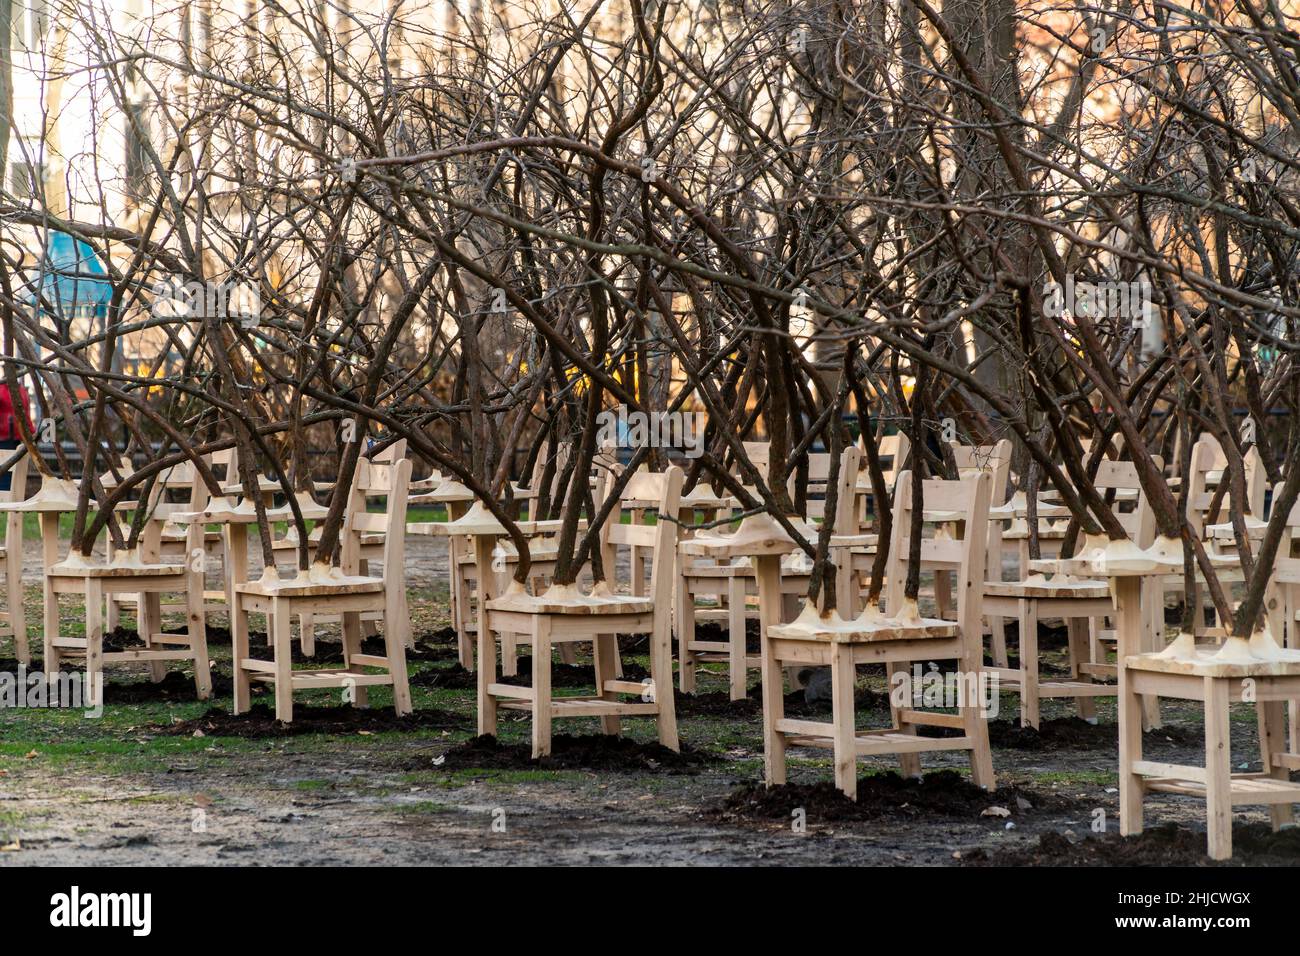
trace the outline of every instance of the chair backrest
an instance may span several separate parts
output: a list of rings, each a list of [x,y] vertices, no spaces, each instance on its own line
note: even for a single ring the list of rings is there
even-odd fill
[[[906,434],[900,431],[891,436],[884,436],[878,444],[879,456],[882,460],[882,469],[887,486],[892,488],[903,468],[907,457],[910,451],[910,442]]]
[[[1186,517],[1197,536],[1202,537],[1207,523],[1221,523],[1229,520],[1231,504],[1231,492],[1225,492],[1213,522],[1206,522],[1220,481],[1226,480],[1227,457],[1217,441],[1211,435],[1203,435],[1193,448],[1190,472],[1186,479],[1189,483]],[[1244,466],[1248,511],[1256,518],[1263,519],[1266,482],[1262,460],[1256,448],[1252,446],[1244,455]]]
[[[955,463],[961,478],[970,477],[979,472],[987,472],[991,478],[991,505],[996,506],[1005,504],[1009,495],[1009,482],[1012,445],[1009,439],[1002,439],[994,444],[981,446],[970,446],[953,443],[952,448]]]
[[[924,507],[928,511],[943,511],[961,516],[956,520],[950,519],[938,524],[923,522],[920,552],[921,571],[948,571],[954,575],[953,586],[956,593],[956,618],[966,640],[980,642],[983,589],[987,544],[987,530],[992,479],[987,471],[977,470],[975,474],[958,480],[926,479],[923,488]],[[902,603],[910,555],[912,510],[911,471],[900,474],[896,489],[887,573],[886,603],[889,614],[895,614]],[[926,525],[936,529],[932,537],[924,537]]]
[[[407,449],[407,439],[401,437],[380,451],[376,452],[370,456],[370,460],[374,462],[395,462],[407,457],[406,453]]]
[[[404,564],[406,520],[411,463],[409,459],[385,460],[381,457],[378,461],[363,458],[358,462],[351,500],[344,523],[342,547],[342,567],[348,575],[358,574],[363,536],[367,534],[384,534],[383,562],[385,578],[401,574]],[[381,511],[369,511],[368,500],[381,498],[384,503]]]
[[[766,441],[743,441],[742,445],[746,456],[764,480],[767,481],[770,462],[770,443]]]
[[[213,452],[208,457],[209,463],[221,486],[238,483],[240,479],[238,468],[238,449],[233,446],[229,448]]]
[[[655,600],[656,613],[671,606],[679,530],[678,518],[684,473],[680,467],[674,466],[661,473],[640,470],[629,479],[621,495],[620,505],[612,509],[600,533],[602,556],[607,576],[612,577],[616,547],[623,546],[651,549],[651,566],[650,596]],[[623,508],[622,501],[658,501],[652,524],[649,512]],[[632,522],[624,524],[621,517],[627,509]]]
[[[836,512],[834,519],[834,534],[857,534],[860,529],[860,512],[857,506],[856,492],[863,455],[862,450],[855,445],[851,445],[842,450],[838,486]]]
[[[30,466],[30,456],[22,447],[16,450],[23,453],[9,471],[10,479],[10,488],[0,492],[0,501],[12,502],[24,500],[27,496],[28,475]],[[21,522],[21,515],[15,512],[18,517]],[[0,455],[5,454],[1,450]]]
[[[541,496],[542,485],[549,459],[548,444],[543,443],[534,462],[526,487],[529,492],[526,511],[528,520],[535,520],[544,517],[537,512]],[[552,509],[555,504],[555,496],[560,487],[560,483],[572,452],[573,442],[566,440],[557,442],[554,469],[547,490],[547,498]]]
[[[825,497],[828,491],[828,483],[831,457],[830,453],[808,453],[808,481],[806,491],[806,515],[810,518],[820,518],[824,516],[825,506]],[[797,470],[791,472],[788,490],[791,500],[795,499],[795,484],[797,480]]]
[[[1128,504],[1117,496],[1112,506],[1112,511],[1132,541],[1140,547],[1145,548],[1150,546],[1154,540],[1156,528],[1154,513],[1139,480],[1136,465],[1130,461],[1116,461],[1105,459],[1100,463],[1093,485],[1103,497],[1108,490],[1124,491],[1135,490],[1137,496],[1130,511]],[[1153,460],[1158,471],[1163,469],[1163,459],[1154,455]]]

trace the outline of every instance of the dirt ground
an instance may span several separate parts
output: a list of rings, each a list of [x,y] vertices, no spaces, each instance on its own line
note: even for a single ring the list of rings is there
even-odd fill
[[[474,740],[474,691],[453,658],[440,544],[414,538],[407,570],[413,628],[420,642],[411,662],[416,718],[395,721],[384,692],[374,690],[369,710],[357,712],[326,691],[299,696],[306,709],[290,734],[264,713],[229,719],[229,648],[221,615],[211,620],[218,691],[208,703],[195,702],[188,675],[174,674],[157,686],[130,668],[111,674],[104,717],[88,720],[78,710],[0,710],[0,865],[234,864],[238,865],[587,863],[956,865],[1007,864],[1205,863],[1202,804],[1160,795],[1147,800],[1148,833],[1140,841],[1118,839],[1115,708],[1103,698],[1096,727],[1076,720],[1069,705],[1046,701],[1042,733],[1016,729],[1016,698],[1005,694],[991,730],[999,790],[985,795],[948,770],[966,773],[966,761],[945,753],[922,758],[928,777],[921,785],[896,778],[892,760],[863,760],[862,801],[847,806],[833,790],[828,752],[791,750],[790,789],[763,791],[761,725],[755,689],[747,703],[726,702],[723,674],[705,672],[696,699],[678,698],[684,759],[658,751],[650,722],[626,720],[631,745],[593,741],[595,720],[568,721],[556,732],[577,735],[541,766],[526,759],[527,721],[503,714],[500,745]],[[1266,811],[1242,808],[1237,814],[1240,850],[1234,863],[1300,863],[1300,831],[1268,832]],[[1149,759],[1200,763],[1201,715],[1189,705],[1164,702],[1164,727],[1145,738]],[[1242,706],[1233,713],[1233,765],[1257,767],[1254,711]],[[878,705],[884,677],[863,669],[861,724],[879,726],[888,716]],[[12,645],[0,638],[0,672],[14,670]],[[39,621],[39,589],[28,589],[28,620]],[[642,647],[628,641],[628,665],[645,664]],[[65,633],[81,627],[68,612]],[[331,656],[327,635],[318,657]]]

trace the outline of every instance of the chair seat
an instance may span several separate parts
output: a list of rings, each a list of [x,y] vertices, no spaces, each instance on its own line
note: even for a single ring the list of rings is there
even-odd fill
[[[958,636],[960,627],[956,622],[921,618],[907,621],[885,618],[868,620],[861,618],[845,620],[836,616],[828,620],[820,618],[815,611],[806,611],[790,624],[769,626],[767,633],[772,639],[850,644],[928,639],[946,639]]]
[[[488,609],[493,611],[540,614],[591,615],[610,615],[651,614],[654,610],[654,602],[647,598],[628,595],[606,594],[583,594],[575,590],[557,593],[553,588],[544,593],[536,596],[521,592],[501,596],[487,602]]]
[[[235,585],[236,593],[273,597],[326,597],[353,594],[378,593],[384,590],[384,580],[361,576],[340,576],[327,581],[314,581],[310,579],[293,578],[250,581]]]
[[[984,589],[985,597],[990,596],[1028,599],[1032,598],[1053,599],[1070,598],[1094,600],[1108,598],[1110,593],[1108,585],[1094,580],[1077,581],[1050,579],[1043,575],[1032,575],[1023,581],[1001,582],[987,582]]]
[[[1125,666],[1134,670],[1199,677],[1240,679],[1245,678],[1290,677],[1300,676],[1300,650],[1281,649],[1268,638],[1256,644],[1258,637],[1248,642],[1231,638],[1221,646],[1196,646],[1191,636],[1184,634],[1163,651],[1127,656],[1124,661]]]
[[[1212,648],[1198,654],[1196,659],[1174,658],[1161,658],[1155,653],[1129,656],[1125,660],[1125,666],[1130,669],[1171,674],[1183,674],[1197,677],[1230,678],[1294,677],[1300,675],[1300,655],[1294,660],[1264,660],[1245,662],[1224,661],[1213,658],[1218,648]]]
[[[180,575],[187,571],[184,564],[116,564],[83,563],[73,564],[59,563],[51,566],[47,572],[50,576],[66,578],[124,578]]]

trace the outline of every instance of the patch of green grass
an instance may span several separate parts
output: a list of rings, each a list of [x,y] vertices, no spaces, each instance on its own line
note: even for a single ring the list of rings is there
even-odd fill
[[[1076,786],[1117,786],[1118,778],[1117,772],[1105,771],[1039,771],[1030,773],[1031,779],[1037,783],[1048,784],[1064,784]]]
[[[394,811],[401,815],[420,816],[442,814],[454,812],[455,808],[447,804],[427,800],[413,803],[398,805]]]

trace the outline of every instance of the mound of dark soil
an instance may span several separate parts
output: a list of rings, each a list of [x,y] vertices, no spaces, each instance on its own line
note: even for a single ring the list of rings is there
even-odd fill
[[[196,692],[194,678],[178,671],[169,671],[160,682],[155,683],[147,679],[139,681],[121,682],[105,681],[105,703],[110,704],[136,704],[153,702],[194,701]],[[233,692],[233,682],[231,678],[214,670],[212,674],[212,693],[216,696],[231,696]],[[253,688],[254,693],[266,691],[260,684]]]
[[[410,685],[435,689],[475,689],[477,685],[477,675],[456,662],[449,666],[427,668],[410,676]]]
[[[966,862],[978,865],[1011,866],[1049,865],[1060,866],[1175,866],[1216,865],[1206,857],[1206,835],[1171,823],[1145,829],[1139,836],[1123,837],[1115,833],[1072,840],[1069,836],[1055,831],[1042,834],[1035,847],[997,851],[976,850],[965,855]],[[1293,828],[1274,833],[1268,825],[1260,823],[1234,825],[1233,834],[1234,857],[1229,863],[1239,865],[1295,865],[1300,862],[1300,829]]]
[[[676,693],[678,717],[725,717],[748,718],[762,715],[762,685],[757,684],[749,688],[747,699],[732,702],[728,692],[720,691],[691,694]],[[784,694],[784,712],[789,717],[829,716],[833,711],[830,698],[809,700],[803,688]],[[891,706],[887,693],[859,687],[855,692],[855,709],[860,712],[888,712]]]
[[[784,708],[786,716],[797,717],[828,715],[832,714],[832,701],[827,697],[818,697],[810,702],[804,688],[787,693],[784,698]],[[860,712],[888,712],[891,706],[888,693],[860,687],[855,690],[855,711]],[[756,692],[761,700],[761,686]]]
[[[1042,720],[1038,729],[1020,726],[1017,720],[1001,719],[988,721],[990,744],[995,748],[1030,751],[1074,749],[1085,750],[1118,748],[1118,727],[1113,723],[1091,724],[1076,716]],[[1166,726],[1143,734],[1150,743],[1171,743],[1179,745],[1196,745],[1204,739],[1201,733],[1176,726]],[[937,737],[958,736],[963,732],[957,729],[938,727],[919,727],[918,732],[924,736]]]
[[[530,744],[503,744],[490,735],[476,737],[449,750],[442,765],[450,769],[559,769],[592,770],[611,772],[639,772],[694,773],[713,759],[684,745],[680,754],[657,743],[642,743],[623,736],[558,734],[552,737],[552,754],[537,760],[532,760]]]
[[[728,692],[723,691],[689,694],[676,691],[676,713],[678,718],[707,717],[753,718],[762,716],[761,689],[751,689],[750,696],[741,700],[732,701]]]
[[[458,656],[458,643],[456,631],[450,627],[445,627],[438,630],[427,632],[414,636],[413,647],[406,650],[407,661],[424,662],[433,662],[453,659]],[[362,645],[367,646],[373,641],[378,649],[377,653],[387,653],[383,649],[383,642],[381,638],[367,638]],[[375,653],[376,651],[367,650],[366,653]]]
[[[432,709],[417,710],[410,715],[397,717],[391,707],[357,708],[347,705],[325,707],[295,704],[292,723],[287,724],[275,719],[274,708],[261,703],[252,705],[248,713],[236,716],[220,708],[211,708],[199,717],[165,726],[146,728],[160,736],[193,736],[196,731],[208,736],[238,737],[251,739],[292,736],[317,733],[330,734],[345,734],[366,732],[411,731],[429,729],[457,729],[463,726],[463,720],[455,715]]]
[[[1003,786],[991,793],[976,786],[951,769],[928,773],[920,781],[891,772],[859,778],[857,802],[850,800],[830,782],[811,784],[790,784],[769,788],[759,784],[748,784],[734,791],[709,813],[730,821],[790,821],[793,811],[804,810],[810,822],[853,821],[877,820],[882,818],[933,815],[978,819],[986,809],[996,806],[1009,810],[1011,818],[1019,819],[1036,812],[1058,812],[1074,807],[1070,798],[1011,785]]]
[[[5,673],[17,675],[21,663],[15,658],[0,658],[0,673]],[[34,648],[32,662],[26,666],[26,672],[28,675],[43,669],[43,659],[35,654]]]
[[[703,621],[696,624],[695,635],[697,640],[726,642],[730,640],[730,629],[719,621]],[[745,629],[746,633],[746,648],[748,654],[761,654],[761,642],[759,630],[759,622],[755,620],[747,620]]]
[[[110,631],[104,633],[102,640],[103,651],[110,652],[139,649],[146,646],[135,629],[119,626]]]
[[[408,661],[439,661],[456,656],[456,632],[450,627],[415,635],[413,648],[408,648],[406,654]],[[330,635],[318,635],[315,658],[307,658],[302,655],[296,635],[293,644],[293,659],[297,662],[313,661],[327,663],[342,662],[341,644],[336,640],[329,639]],[[230,628],[208,624],[205,629],[209,646],[230,646],[232,638]],[[266,632],[261,631],[250,631],[250,645],[255,657],[258,653],[269,654]],[[372,636],[363,639],[363,652],[367,654],[385,655],[386,649],[382,637]]]
[[[465,669],[458,661],[448,666],[426,669],[411,677],[411,685],[439,689],[476,689],[478,675]],[[568,664],[553,661],[551,671],[552,688],[595,688],[595,678],[593,666],[589,664]],[[496,682],[516,686],[527,686],[531,684],[532,659],[529,655],[518,658],[518,673],[512,677],[498,674]],[[648,671],[638,663],[624,661],[622,680],[642,681],[650,676]]]

